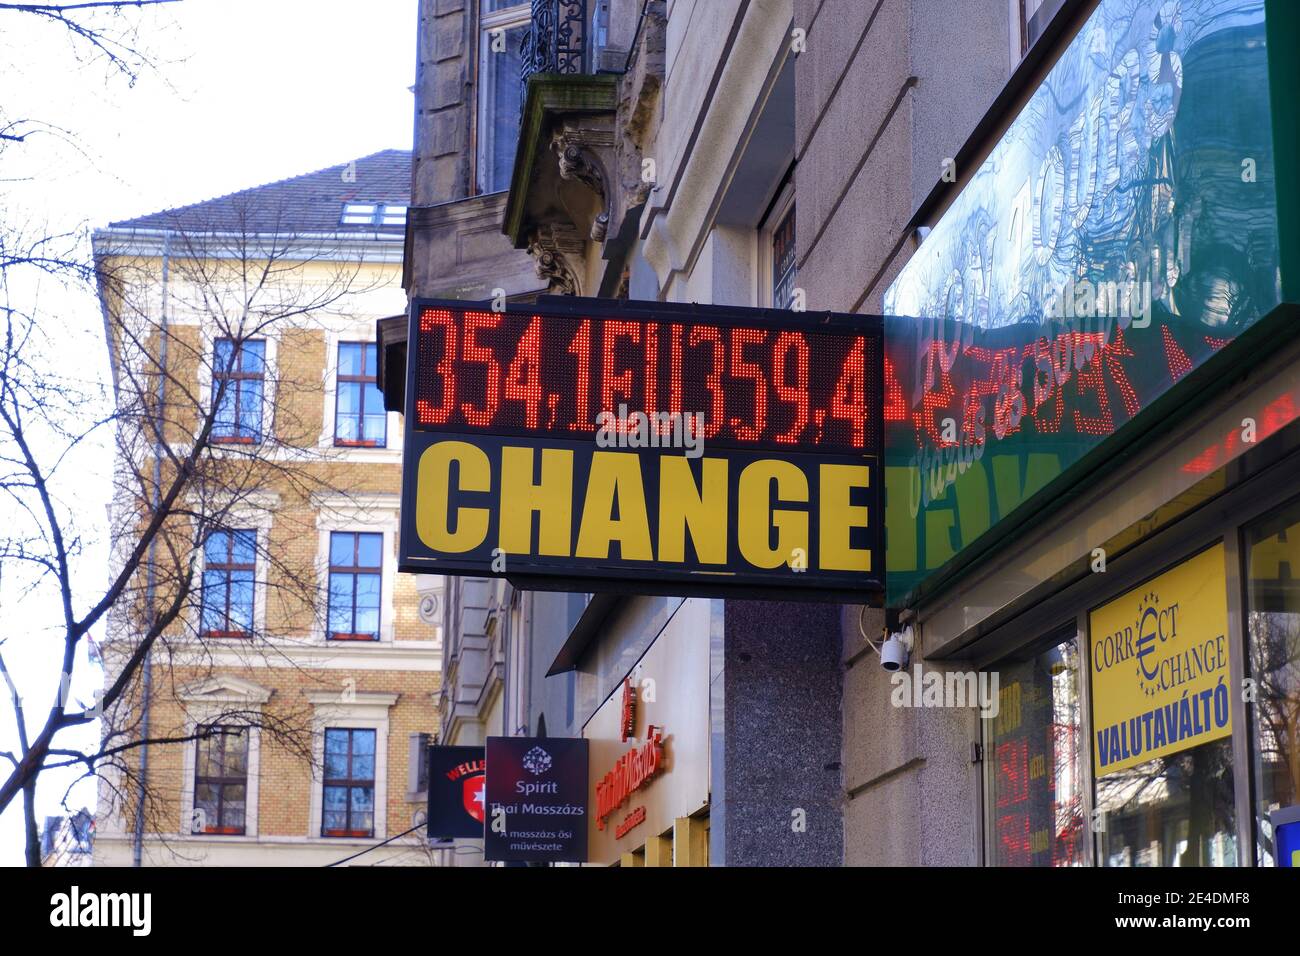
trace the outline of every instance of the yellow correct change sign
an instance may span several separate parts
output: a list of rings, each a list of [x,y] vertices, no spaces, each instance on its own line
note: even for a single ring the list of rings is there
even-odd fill
[[[1091,612],[1089,621],[1094,767],[1098,777],[1231,735],[1231,714],[1224,547],[1220,543]]]

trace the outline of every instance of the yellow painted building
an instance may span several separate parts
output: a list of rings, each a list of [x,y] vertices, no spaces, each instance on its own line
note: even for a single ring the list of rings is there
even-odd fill
[[[363,852],[358,865],[427,865],[421,754],[437,733],[442,660],[442,578],[396,573],[401,459],[401,416],[387,411],[374,381],[376,320],[403,312],[402,249],[411,180],[410,153],[393,150],[189,206],[110,225],[93,236],[107,336],[124,420],[120,433],[113,523],[115,554],[130,548],[189,451],[206,444],[197,478],[187,484],[160,545],[151,551],[137,590],[111,613],[103,656],[107,688],[155,615],[177,608],[148,657],[147,708],[141,693],[103,714],[105,742],[150,740],[102,769],[94,862],[110,865],[325,865]],[[139,410],[164,420],[165,449],[130,417]]]

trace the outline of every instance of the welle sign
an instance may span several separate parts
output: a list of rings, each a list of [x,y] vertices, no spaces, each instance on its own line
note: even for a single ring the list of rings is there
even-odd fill
[[[500,575],[532,588],[751,597],[868,598],[884,589],[881,463],[883,334],[879,317],[555,298],[499,310],[466,302],[414,300],[410,317],[400,567],[407,572]]]

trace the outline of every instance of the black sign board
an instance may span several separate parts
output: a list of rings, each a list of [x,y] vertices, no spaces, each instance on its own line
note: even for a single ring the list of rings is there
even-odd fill
[[[883,592],[883,322],[878,316],[549,297],[500,310],[464,301],[414,300],[410,315],[400,561],[402,571],[503,576],[528,588],[749,597],[870,600]]]
[[[428,753],[428,790],[427,833],[429,839],[482,838],[484,833],[485,807],[485,748],[469,746],[431,746]]]
[[[486,861],[559,862],[587,862],[588,740],[580,738],[489,737],[486,746],[487,768],[487,812],[484,849]]]

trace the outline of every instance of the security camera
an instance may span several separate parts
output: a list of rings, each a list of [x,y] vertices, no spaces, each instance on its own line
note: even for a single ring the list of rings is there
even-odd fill
[[[889,672],[895,672],[906,667],[913,644],[913,628],[909,625],[900,632],[891,632],[880,646],[879,655],[882,668]]]

